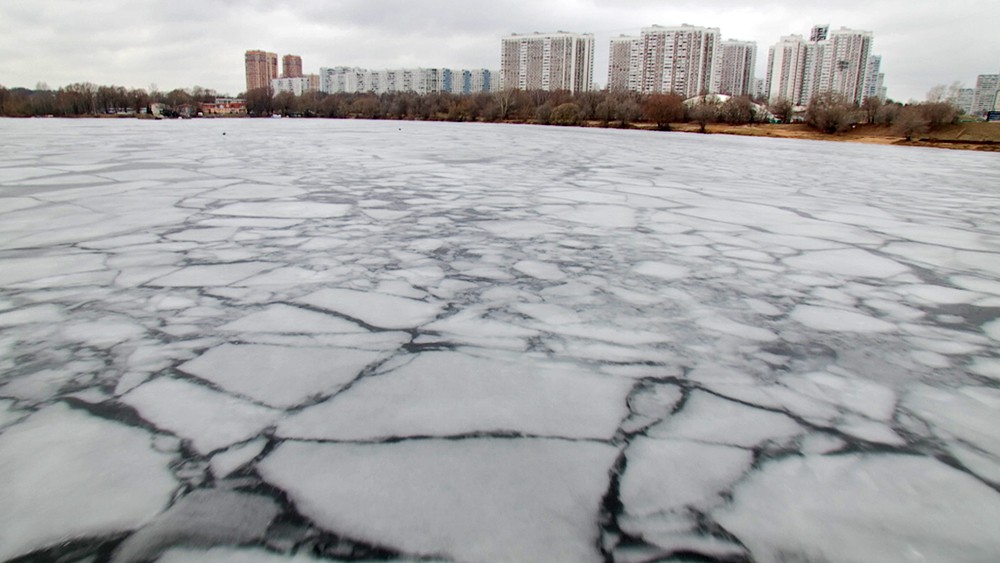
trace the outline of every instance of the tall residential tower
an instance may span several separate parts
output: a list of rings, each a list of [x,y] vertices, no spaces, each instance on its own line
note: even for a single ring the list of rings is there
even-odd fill
[[[303,68],[301,56],[299,56],[289,54],[282,57],[282,71],[281,78],[294,78],[303,77]]]
[[[501,88],[509,89],[582,92],[591,90],[593,82],[594,35],[563,32],[556,33],[523,35],[513,34],[502,39],[501,62]]]
[[[644,93],[659,92],[674,92],[686,98],[694,97],[704,93],[717,92],[715,66],[718,62],[720,38],[719,29],[684,25],[676,27],[653,26],[641,29],[641,52],[640,91]]]
[[[767,93],[771,102],[781,97],[790,100],[797,105],[807,105],[813,96],[826,91],[842,95],[850,102],[860,103],[869,95],[883,96],[880,71],[881,57],[871,55],[873,36],[871,32],[842,28],[830,31],[828,25],[818,25],[813,28],[808,42],[798,35],[785,36],[770,49],[767,70]]]
[[[278,59],[276,54],[259,50],[249,50],[245,54],[246,87],[248,91],[260,88],[269,88],[273,79],[278,78]]]
[[[715,67],[715,76],[716,93],[734,96],[752,95],[754,91],[754,84],[757,46],[756,42],[732,40],[723,40],[721,46],[718,61]]]

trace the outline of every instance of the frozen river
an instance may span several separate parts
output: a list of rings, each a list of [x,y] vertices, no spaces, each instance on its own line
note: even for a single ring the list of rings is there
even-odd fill
[[[294,120],[135,121],[131,120],[1,120],[0,125],[0,560],[259,561],[378,558],[556,562],[676,560],[986,562],[1000,557],[1000,156],[956,151],[648,132],[437,123]]]

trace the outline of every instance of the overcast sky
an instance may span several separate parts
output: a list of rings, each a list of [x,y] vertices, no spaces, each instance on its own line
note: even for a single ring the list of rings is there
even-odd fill
[[[784,34],[807,34],[816,22],[875,32],[874,54],[881,54],[889,97],[899,100],[923,99],[931,86],[959,81],[971,88],[978,74],[1000,73],[1000,4],[995,0],[752,0],[126,0],[0,0],[0,85],[32,87],[43,81],[53,88],[78,81],[166,90],[197,85],[235,95],[245,90],[243,55],[249,48],[302,56],[305,72],[317,72],[321,66],[356,66],[375,69],[406,67],[500,68],[500,37],[512,33],[561,30],[595,34],[595,82],[606,85],[609,38],[622,34],[637,34],[645,26],[687,24],[720,28],[723,39],[755,40],[758,44],[758,76],[764,78],[768,48]]]

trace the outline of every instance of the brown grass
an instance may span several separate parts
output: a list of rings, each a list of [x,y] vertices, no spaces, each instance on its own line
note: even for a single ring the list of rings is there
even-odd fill
[[[912,141],[907,141],[900,135],[893,133],[889,126],[869,125],[859,125],[845,133],[827,134],[816,130],[804,124],[774,124],[740,125],[710,124],[707,129],[707,134],[720,134],[780,138],[786,138],[891,145],[917,146],[954,149],[1000,152],[1000,123],[973,122],[946,126],[935,131],[921,135]],[[695,123],[678,123],[671,126],[672,131],[697,133],[700,127]],[[656,129],[650,124],[634,124],[633,128],[646,129]]]

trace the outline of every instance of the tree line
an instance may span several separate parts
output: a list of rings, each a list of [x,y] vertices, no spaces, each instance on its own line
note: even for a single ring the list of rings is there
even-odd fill
[[[736,125],[770,122],[783,123],[802,121],[820,131],[831,133],[843,132],[859,124],[885,125],[906,138],[958,121],[960,110],[947,100],[905,104],[870,97],[859,105],[834,92],[815,95],[804,111],[782,98],[769,104],[744,96],[723,99],[710,94],[688,101],[676,93],[641,94],[636,92],[589,91],[581,93],[513,90],[465,95],[403,92],[385,94],[308,92],[298,96],[288,92],[273,93],[268,87],[241,94],[250,116],[278,115],[310,117],[535,123],[554,125],[596,124],[607,127],[628,127],[641,122],[665,131],[678,123],[695,123],[703,133],[709,124],[721,123]],[[168,92],[77,83],[54,90],[41,85],[34,90],[0,87],[0,115],[13,117],[34,116],[73,116],[146,113],[153,102],[163,104],[167,115],[176,114],[181,108],[214,101],[217,93],[205,88],[175,89]]]
[[[120,86],[100,86],[89,83],[76,83],[53,90],[44,84],[38,84],[34,90],[23,88],[7,88],[0,85],[0,116],[15,117],[49,116],[66,117],[126,114],[137,114],[148,112],[152,104],[160,103],[170,110],[176,110],[184,106],[213,101],[217,95],[214,91],[198,86],[188,89],[175,89],[168,92],[162,92],[155,89],[127,88]]]

